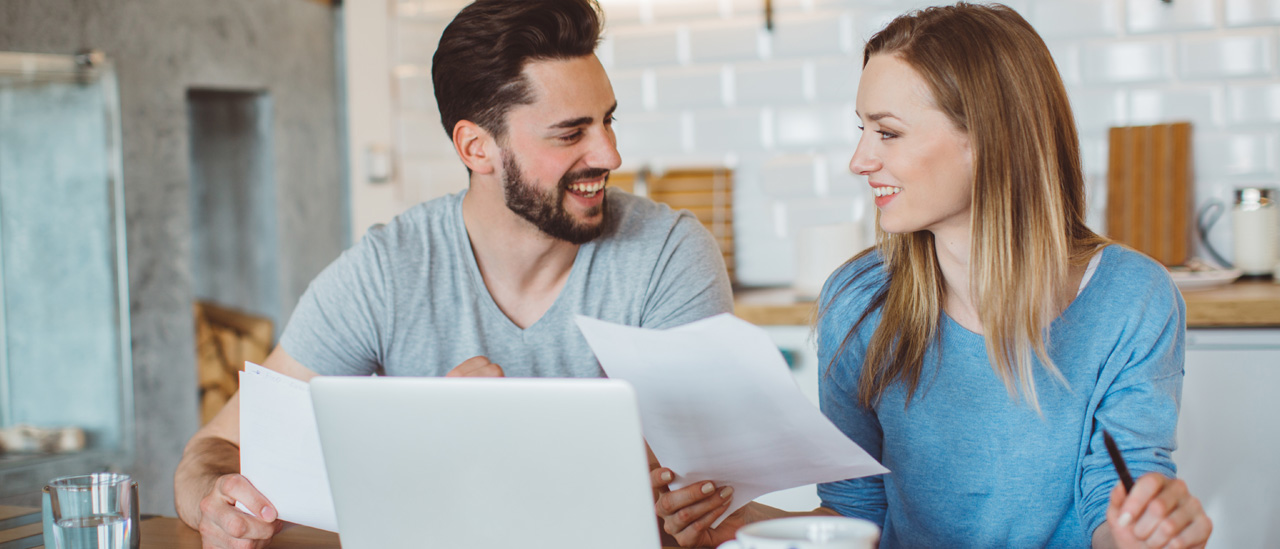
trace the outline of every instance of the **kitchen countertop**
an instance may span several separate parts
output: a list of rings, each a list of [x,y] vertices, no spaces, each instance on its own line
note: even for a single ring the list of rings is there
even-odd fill
[[[1182,292],[1187,306],[1187,328],[1280,328],[1280,285],[1268,280],[1245,280],[1212,289]],[[801,298],[790,288],[741,290],[735,293],[735,315],[758,325],[810,325],[816,313],[816,304],[813,298]]]

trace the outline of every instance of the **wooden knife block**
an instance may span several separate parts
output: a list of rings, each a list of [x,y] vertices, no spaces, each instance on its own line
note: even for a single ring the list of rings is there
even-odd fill
[[[1110,237],[1148,255],[1166,266],[1183,265],[1191,258],[1192,230],[1193,226],[1191,174],[1191,124],[1186,122],[1168,124],[1110,128],[1106,231]]]

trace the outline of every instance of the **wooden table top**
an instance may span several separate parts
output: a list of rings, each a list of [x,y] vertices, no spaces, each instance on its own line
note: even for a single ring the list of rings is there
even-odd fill
[[[1187,328],[1280,328],[1280,285],[1269,280],[1243,280],[1218,288],[1182,292],[1187,309]],[[816,316],[816,303],[811,299],[799,298],[792,289],[743,290],[735,295],[735,315],[754,324],[767,326],[798,325],[811,325]]]
[[[141,549],[201,549],[201,538],[198,532],[190,528],[177,517],[150,517],[141,521]],[[0,506],[0,546],[41,534],[42,525],[39,518],[39,510],[22,507]],[[281,549],[336,549],[341,547],[337,534],[304,526],[293,526],[285,529],[275,537],[269,547]],[[5,521],[16,518],[31,517],[34,512],[34,522],[11,528],[4,527]],[[17,547],[40,548],[44,546],[18,543]]]

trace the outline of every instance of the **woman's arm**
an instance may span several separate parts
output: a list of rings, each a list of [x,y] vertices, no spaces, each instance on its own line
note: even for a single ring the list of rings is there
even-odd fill
[[[1093,413],[1089,449],[1083,459],[1080,488],[1082,513],[1086,525],[1097,525],[1092,534],[1093,547],[1137,548],[1142,547],[1203,547],[1212,529],[1212,523],[1183,481],[1172,478],[1176,471],[1172,458],[1184,370],[1185,328],[1185,308],[1176,290],[1162,270],[1151,284],[1141,286],[1147,293],[1142,300],[1143,306],[1128,310],[1127,337],[1120,338],[1112,355],[1116,360],[1102,369],[1098,388],[1100,397]],[[1125,461],[1138,479],[1127,493],[1117,480],[1117,474],[1102,442],[1104,428],[1115,437]]]

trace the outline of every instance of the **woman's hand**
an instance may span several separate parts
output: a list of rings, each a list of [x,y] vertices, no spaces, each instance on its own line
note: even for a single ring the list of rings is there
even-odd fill
[[[696,483],[672,492],[668,486],[675,474],[669,469],[660,467],[651,470],[651,482],[658,495],[655,507],[656,513],[662,522],[663,530],[674,537],[681,547],[714,547],[733,538],[738,528],[749,522],[752,504],[740,508],[724,520],[719,527],[712,529],[711,524],[729,508],[733,492],[732,487],[717,487],[711,482]]]
[[[1127,495],[1119,482],[1113,490],[1106,516],[1110,531],[1117,547],[1123,549],[1134,548],[1165,547],[1179,549],[1204,547],[1212,529],[1212,522],[1205,513],[1198,499],[1190,494],[1184,481],[1168,478],[1158,473],[1148,473],[1136,481]]]

